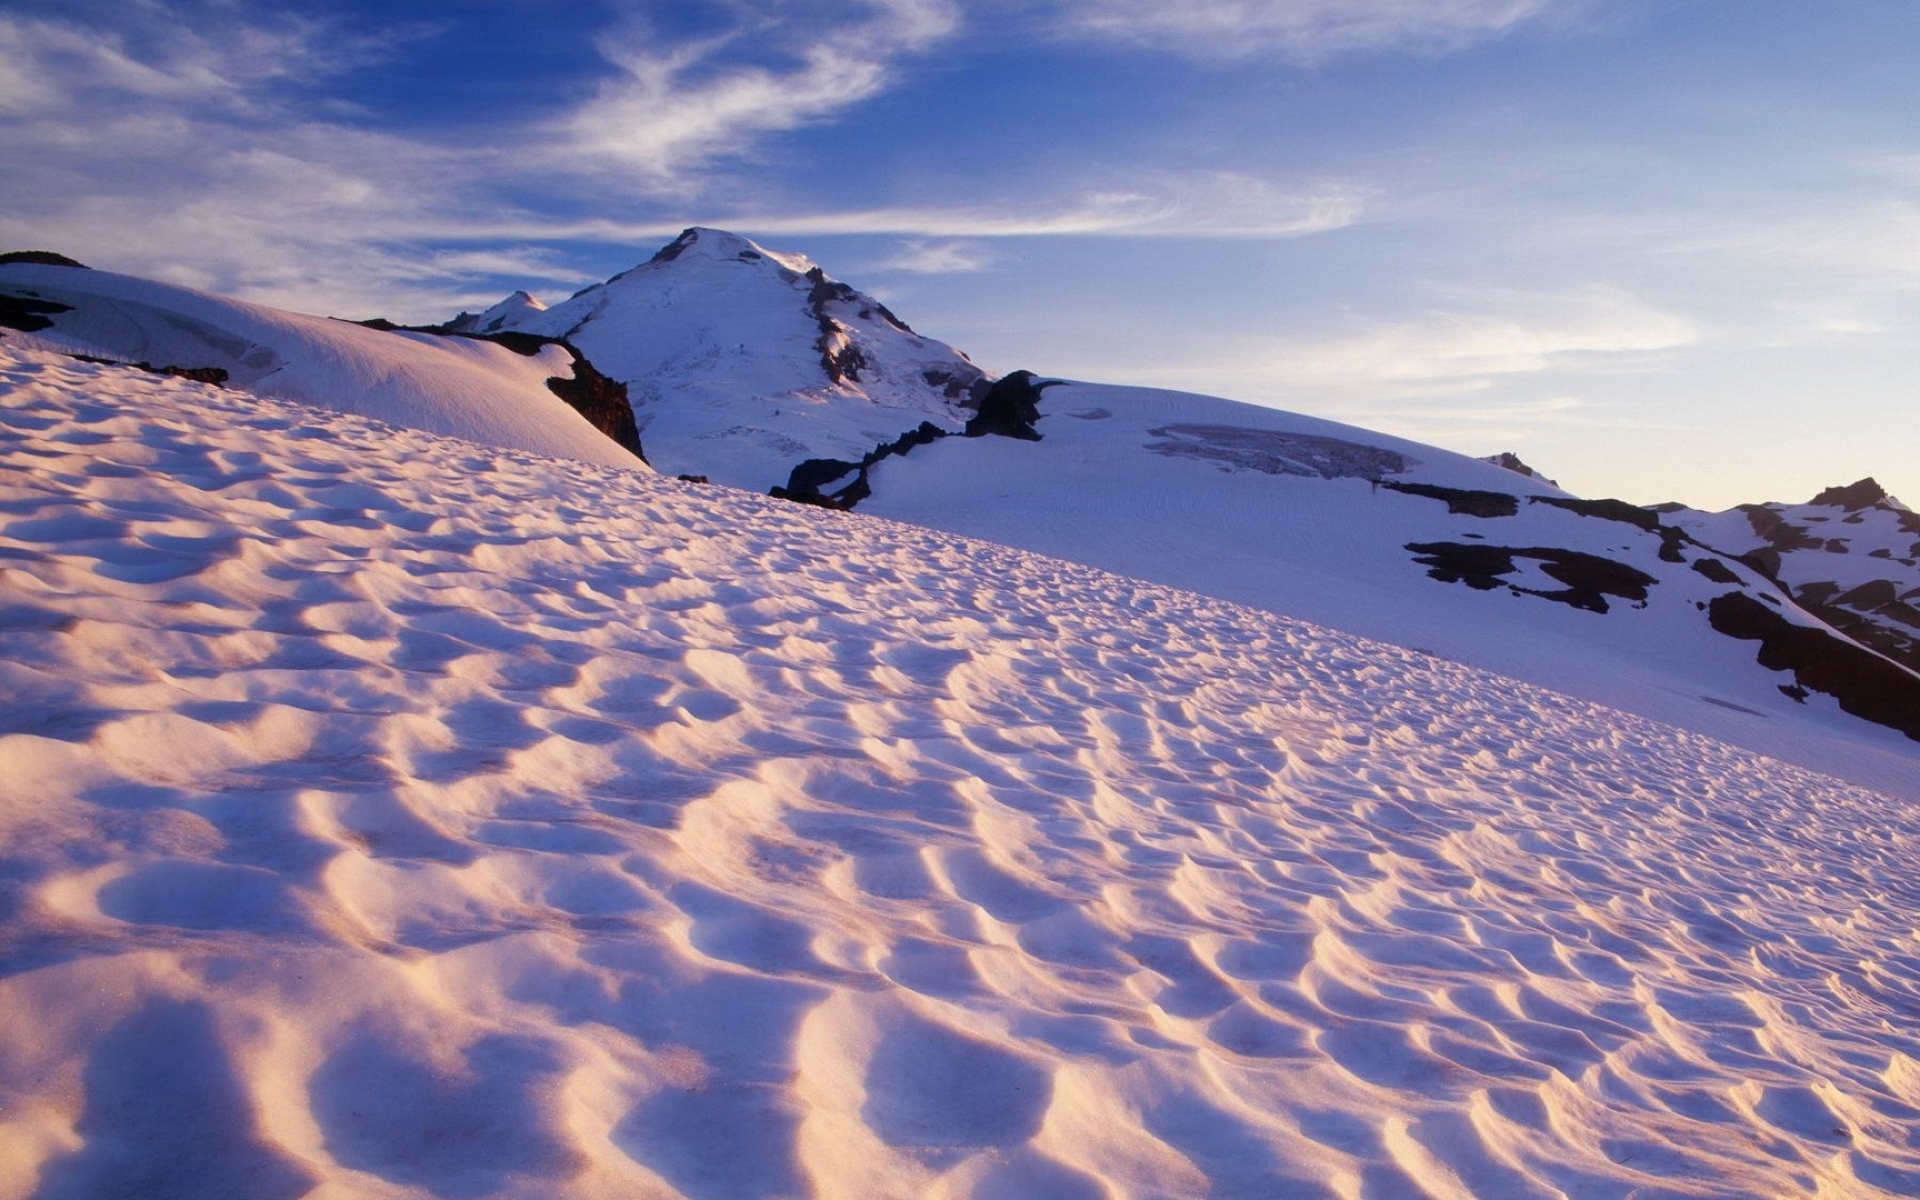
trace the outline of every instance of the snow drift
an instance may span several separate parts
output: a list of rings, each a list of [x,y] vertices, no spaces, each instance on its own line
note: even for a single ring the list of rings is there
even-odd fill
[[[939,532],[457,441],[174,379],[31,354],[0,357],[0,856],[0,1196],[910,1197],[1911,1195],[1920,1190],[1920,895],[1911,870],[1916,797],[1860,789],[1701,736],[1345,633]]]
[[[273,309],[147,280],[76,267],[0,262],[0,301],[11,300],[14,315],[0,305],[4,343],[200,373],[250,391],[510,449],[644,471],[646,465],[604,436],[555,394],[548,381],[575,379],[575,357],[560,345],[532,346],[530,355],[484,340],[380,329]]]

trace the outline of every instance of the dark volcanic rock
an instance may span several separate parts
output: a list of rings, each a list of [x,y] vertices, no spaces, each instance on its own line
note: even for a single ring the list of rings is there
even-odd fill
[[[1526,477],[1537,479],[1551,486],[1559,486],[1556,481],[1545,476],[1527,464],[1511,451],[1503,451],[1497,454],[1485,457],[1480,460]]]
[[[777,498],[839,510],[850,509],[871,495],[869,472],[873,465],[891,456],[904,456],[914,448],[952,435],[947,431],[924,420],[919,426],[892,442],[881,445],[869,452],[857,463],[825,458],[809,459],[794,467],[786,485],[773,487],[769,493]],[[833,492],[822,492],[825,486],[849,475],[855,476],[847,485]]]
[[[593,426],[643,461],[647,461],[641,441],[626,384],[606,376],[595,368],[585,355],[567,341],[556,339],[556,343],[574,356],[574,374],[572,378],[550,377],[546,382],[549,389],[588,420]]]
[[[649,259],[649,263],[667,263],[676,259],[698,240],[698,230],[694,228],[684,229],[676,239],[664,246]]]
[[[1504,586],[1516,594],[1529,594],[1597,613],[1608,613],[1607,595],[1643,605],[1656,578],[1626,564],[1578,551],[1539,547],[1523,548],[1457,543],[1414,543],[1406,546],[1420,564],[1429,567],[1429,576],[1443,582],[1460,582],[1478,590],[1492,590]],[[1567,586],[1556,591],[1523,587],[1503,579],[1517,569],[1516,559],[1539,561],[1542,573]]]
[[[1528,501],[1566,509],[1582,516],[1627,523],[1648,532],[1656,532],[1662,526],[1655,512],[1615,499],[1590,500],[1562,497],[1531,496]]]
[[[85,265],[67,256],[52,251],[42,250],[22,250],[0,253],[0,265],[19,263],[68,267],[79,269],[88,269]]]
[[[1846,486],[1828,488],[1812,499],[1810,504],[1838,507],[1850,513],[1873,506],[1888,499],[1888,493],[1873,479],[1869,477]]]
[[[78,361],[107,365],[121,366],[165,376],[181,378],[224,388],[230,377],[229,372],[221,367],[185,367],[174,365],[157,366],[145,361],[133,362],[74,353],[66,356]]]
[[[1757,661],[1767,669],[1792,671],[1797,685],[1833,696],[1843,711],[1897,730],[1920,742],[1920,676],[1874,653],[1815,628],[1796,625],[1741,592],[1717,596],[1709,605],[1709,621],[1715,630],[1733,638],[1761,642]]]
[[[1381,481],[1381,486],[1398,492],[1444,501],[1448,506],[1449,513],[1489,519],[1514,516],[1518,511],[1518,498],[1511,494],[1483,490],[1454,488],[1436,485],[1390,481]]]
[[[978,412],[965,426],[965,437],[995,435],[1033,441],[1042,440],[1034,424],[1040,419],[1038,401],[1045,388],[1064,385],[1064,380],[1039,380],[1032,372],[1024,369],[1015,371],[996,381],[981,398]]]
[[[572,378],[548,377],[547,388],[590,422],[594,427],[644,462],[648,461],[641,442],[626,384],[603,375],[568,339],[517,331],[476,331],[456,329],[450,324],[403,327],[381,317],[354,322],[384,332],[415,332],[493,342],[523,356],[534,357],[547,345],[559,346],[572,357],[574,370]]]
[[[54,324],[49,315],[73,310],[71,306],[30,296],[0,294],[0,326],[11,328],[24,332],[34,332],[49,328]]]
[[[815,345],[820,354],[822,366],[830,380],[836,383],[858,382],[861,371],[869,365],[865,354],[847,335],[847,331],[827,310],[826,305],[832,301],[856,302],[859,294],[847,284],[827,278],[822,268],[816,266],[805,274],[810,286],[807,301],[809,310],[821,333]]]
[[[1714,557],[1704,557],[1691,562],[1691,568],[1696,572],[1716,583],[1739,585],[1741,581],[1739,576]]]

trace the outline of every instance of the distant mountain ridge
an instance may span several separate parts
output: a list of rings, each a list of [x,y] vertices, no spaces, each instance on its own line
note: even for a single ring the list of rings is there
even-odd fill
[[[1920,517],[1869,477],[1848,485],[1828,488],[1804,504],[1771,503],[1742,505],[1722,513],[1706,513],[1679,505],[1658,506],[1663,518],[1739,558],[1777,581],[1799,604],[1849,636],[1916,671],[1920,671]]]

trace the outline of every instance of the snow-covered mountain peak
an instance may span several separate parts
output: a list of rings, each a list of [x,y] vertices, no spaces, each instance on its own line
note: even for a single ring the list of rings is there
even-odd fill
[[[545,311],[547,306],[525,290],[517,290],[503,300],[478,314],[463,312],[446,325],[448,330],[457,333],[488,333],[516,327],[522,318]]]
[[[956,432],[972,414],[966,405],[986,375],[955,347],[918,335],[877,299],[833,278],[806,256],[767,249],[740,234],[694,226],[639,265],[548,309],[506,312],[500,329],[568,339],[609,376],[626,384],[651,460],[671,474],[694,474],[759,491],[787,483],[795,467],[811,459],[857,460],[926,421]]]
[[[818,269],[818,265],[805,254],[772,251],[741,235],[718,229],[696,226],[687,228],[673,241],[656,253],[645,265],[663,264],[683,258],[718,262],[765,263],[802,275]]]

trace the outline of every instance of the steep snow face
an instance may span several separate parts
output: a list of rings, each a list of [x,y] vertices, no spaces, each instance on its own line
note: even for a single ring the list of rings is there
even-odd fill
[[[391,332],[239,302],[175,286],[100,271],[16,263],[0,265],[0,300],[11,299],[18,314],[0,313],[0,345],[46,349],[161,367],[219,370],[233,387],[501,447],[644,471],[647,466],[600,433],[547,387],[548,379],[574,377],[574,359],[561,347],[547,346],[528,356],[488,342],[405,332]]]
[[[1364,634],[1700,730],[1766,752],[1783,753],[1782,726],[1809,727],[1882,763],[1868,777],[1881,782],[1914,769],[1899,735],[1842,712],[1834,697],[1803,690],[1797,672],[1761,667],[1758,644],[1716,632],[1710,607],[1722,595],[1745,595],[1792,626],[1826,629],[1749,567],[1659,528],[1653,514],[1618,503],[1577,501],[1545,483],[1481,461],[1355,428],[1210,397],[1074,383],[1044,392],[1038,443],[1001,438],[946,439],[877,465],[863,511],[993,540]],[[1831,769],[1852,753],[1828,747],[1799,760]]]
[[[532,458],[205,386],[41,356],[0,363],[0,1098],[0,1195],[496,1197],[1911,1196],[1920,1193],[1917,795],[1867,792],[1679,730],[1357,637],[949,535],[619,471]],[[1379,467],[1319,423],[1258,451],[1292,464]],[[1309,508],[1316,488],[1368,495],[1364,478],[1273,475]],[[1247,438],[1171,433],[1239,457]],[[1419,463],[1427,480],[1471,478],[1452,461]],[[1160,458],[1219,475],[1221,458]]]
[[[502,301],[478,314],[463,312],[446,325],[449,331],[459,333],[489,333],[521,328],[521,323],[546,310],[546,306],[535,297],[524,291],[516,291]]]
[[[958,430],[968,416],[963,403],[983,373],[954,348],[913,333],[878,301],[834,280],[804,256],[775,253],[734,234],[698,228],[689,230],[646,263],[543,311],[505,314],[503,327],[565,337],[589,356],[599,370],[627,384],[649,457],[663,472],[696,474],[762,492],[787,482],[794,466],[814,457],[853,461],[927,419]]]
[[[1831,489],[1805,504],[1772,503],[1747,505],[1720,513],[1707,513],[1675,505],[1662,507],[1663,518],[1686,529],[1703,542],[1747,559],[1788,586],[1797,600],[1857,639],[1920,671],[1920,517],[1869,479]]]

